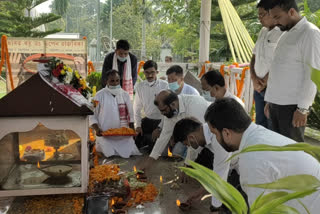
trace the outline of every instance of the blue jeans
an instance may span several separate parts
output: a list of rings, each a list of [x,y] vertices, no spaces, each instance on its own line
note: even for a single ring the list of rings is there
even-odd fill
[[[266,89],[263,90],[263,91],[259,93],[260,92],[254,91],[254,94],[255,107],[256,115],[256,124],[264,126],[266,128],[271,129],[272,125],[271,120],[267,119],[267,118],[264,113],[264,109],[266,102],[265,104],[264,98]]]

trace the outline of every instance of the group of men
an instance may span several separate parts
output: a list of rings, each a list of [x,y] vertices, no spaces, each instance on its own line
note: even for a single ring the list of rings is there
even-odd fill
[[[230,162],[226,162],[233,152],[240,151],[248,146],[262,144],[281,146],[304,141],[304,130],[309,109],[315,97],[316,88],[310,77],[310,67],[320,70],[320,30],[301,16],[295,0],[262,0],[257,4],[259,19],[263,26],[254,50],[251,65],[251,77],[255,88],[254,96],[256,107],[256,123],[252,122],[244,107],[242,100],[227,91],[224,78],[219,71],[213,70],[209,71],[202,76],[201,81],[203,92],[202,96],[191,86],[184,83],[182,67],[174,65],[167,70],[167,82],[157,78],[158,71],[157,64],[153,61],[147,61],[143,66],[146,79],[135,86],[135,96],[133,106],[129,111],[128,126],[133,127],[133,121],[138,135],[134,142],[140,148],[146,147],[150,155],[138,167],[148,172],[161,155],[166,155],[168,150],[188,160],[193,160],[215,171],[224,179],[231,182],[232,178],[239,176],[240,184],[239,188],[247,198],[250,206],[261,193],[269,191],[246,186],[249,184],[269,183],[286,176],[302,174],[308,174],[320,179],[320,166],[316,159],[303,152],[254,152],[242,154]],[[102,77],[107,89],[103,93],[110,93],[114,100],[121,121],[121,112],[120,104],[128,101],[117,102],[118,94],[113,92],[114,87],[121,87],[126,91],[125,81],[131,78],[132,89],[136,79],[133,63],[137,61],[130,55],[128,46],[124,47],[117,44],[117,51],[106,57]],[[300,200],[312,214],[316,214],[320,208],[320,192],[318,191]],[[221,213],[228,212],[221,205],[220,201],[212,197],[211,211]],[[186,202],[191,204],[202,196],[206,190],[201,189],[195,193],[191,194]],[[302,213],[306,213],[305,208],[296,200],[287,204]],[[99,125],[99,116],[91,122],[98,134],[102,131]],[[116,114],[110,110],[103,120],[109,120],[109,115]],[[132,154],[136,154],[136,148],[131,148]],[[110,69],[114,69],[114,76],[110,73]],[[122,154],[118,151],[112,154]],[[105,102],[100,98],[99,103]]]

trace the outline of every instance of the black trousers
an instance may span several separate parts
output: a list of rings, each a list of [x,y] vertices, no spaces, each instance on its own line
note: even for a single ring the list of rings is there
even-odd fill
[[[294,140],[298,142],[304,142],[304,136],[305,126],[303,127],[293,127],[292,123],[293,115],[297,108],[297,105],[279,105],[270,103],[269,106],[269,110],[270,116],[272,123],[272,130],[278,133]]]
[[[152,132],[157,128],[161,121],[162,120],[155,120],[144,117],[141,121],[141,126],[143,134],[144,135],[140,135],[140,134],[136,137],[135,142],[138,148],[142,148],[143,147],[148,146],[147,150],[149,154],[151,152],[155,143],[155,142],[152,141]]]

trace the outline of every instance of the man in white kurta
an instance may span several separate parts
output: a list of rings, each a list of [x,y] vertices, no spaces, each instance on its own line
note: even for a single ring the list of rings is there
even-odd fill
[[[239,103],[229,98],[224,98],[217,101],[209,107],[206,113],[205,118],[209,125],[210,129],[216,136],[217,140],[226,150],[231,152],[239,150],[240,151],[246,147],[259,144],[263,144],[275,146],[282,146],[297,143],[286,137],[251,122],[251,119],[244,110]],[[260,184],[269,183],[288,176],[304,174],[308,174],[320,179],[320,165],[316,159],[306,153],[298,151],[282,152],[266,151],[260,152],[250,152],[239,155],[239,162],[240,184],[247,195],[250,206],[254,202],[261,193],[265,192],[265,194],[271,191],[258,188],[248,187],[247,184]],[[304,205],[308,208],[311,214],[315,214],[319,213],[320,207],[320,190],[312,194],[300,199]],[[296,209],[301,213],[307,213],[297,200],[288,201],[288,205]]]
[[[107,87],[98,92],[93,100],[99,101],[96,107],[93,115],[89,117],[90,125],[97,124],[102,131],[115,128],[121,128],[120,122],[119,111],[117,100],[115,95],[110,92]],[[140,153],[136,146],[132,136],[97,136],[97,140],[96,143],[98,152],[102,152],[107,158],[114,155],[123,157],[124,158],[128,158],[132,155],[140,155]],[[125,91],[121,89],[117,96],[122,96],[123,99],[127,107],[131,124],[134,121],[133,108],[131,103],[129,94]]]
[[[227,160],[231,157],[232,153],[227,152],[217,141],[215,136],[210,130],[207,123],[202,124],[200,121],[194,118],[184,118],[176,123],[173,133],[174,141],[177,142],[179,141],[182,142],[189,147],[192,147],[193,149],[197,149],[200,147],[209,149],[214,155],[213,160],[206,160],[209,161],[213,162],[213,170],[223,179],[227,182],[228,175],[230,169],[236,169],[237,163],[237,158],[233,159],[231,164]],[[187,202],[191,203],[195,200],[199,200],[207,191],[204,189],[200,189],[195,192],[188,198]],[[213,196],[211,203],[216,211],[223,204]],[[209,164],[208,163],[206,167],[209,168]]]

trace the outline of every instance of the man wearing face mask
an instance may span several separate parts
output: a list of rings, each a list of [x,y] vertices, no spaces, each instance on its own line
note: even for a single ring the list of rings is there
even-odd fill
[[[224,78],[218,70],[214,69],[207,72],[202,76],[201,81],[201,85],[204,92],[204,98],[205,96],[208,101],[210,95],[213,100],[225,97],[229,97],[239,102],[243,107],[244,109],[244,104],[242,100],[235,95],[229,92],[226,88],[225,84],[225,80]]]
[[[320,70],[320,29],[313,24],[307,21],[306,17],[301,16],[295,0],[268,0],[269,15],[274,19],[275,23],[281,30],[286,32],[279,41],[275,50],[269,73],[268,85],[265,97],[265,101],[269,103],[268,109],[272,123],[272,130],[299,142],[304,142],[304,132],[307,120],[309,109],[313,103],[317,90],[315,85],[311,79],[311,67]]]
[[[135,144],[132,136],[102,136],[102,132],[111,129],[116,128],[127,127],[134,128],[133,109],[130,98],[128,93],[121,88],[120,83],[120,77],[118,71],[114,70],[111,70],[106,73],[106,87],[102,89],[98,92],[94,98],[97,104],[94,110],[94,115],[89,117],[89,125],[93,127],[96,133],[97,137],[96,148],[98,152],[102,152],[104,156],[109,157],[114,155],[123,157],[124,158],[128,158],[132,155],[141,155]]]
[[[230,168],[231,171],[237,167],[237,157],[231,161],[226,161],[231,157],[232,153],[227,152],[217,141],[215,135],[211,133],[211,132],[207,123],[203,124],[195,118],[191,118],[182,119],[176,123],[173,133],[173,137],[175,142],[183,142],[186,146],[191,147],[194,149],[198,149],[199,147],[204,148],[198,156],[195,162],[196,162],[210,169],[213,169],[219,176],[225,180],[227,180]],[[192,193],[192,195],[187,199],[186,203],[191,204],[196,201],[200,201],[200,199],[208,192],[203,188],[201,188],[197,191]],[[213,211],[223,210],[227,208],[219,208],[223,204],[213,196],[210,210]],[[237,172],[232,172],[229,181],[237,188],[239,184],[239,177]],[[214,155],[207,155],[209,151]]]
[[[116,44],[116,50],[106,55],[103,66],[102,73],[101,83],[103,88],[105,86],[106,74],[110,69],[113,69],[119,71],[120,77],[120,86],[132,96],[133,94],[133,86],[134,86],[137,79],[137,60],[136,56],[135,56],[129,52],[130,46],[130,45],[127,40],[119,40]]]
[[[169,89],[176,93],[177,94],[183,94],[196,95],[200,95],[198,91],[193,87],[185,83],[184,84],[183,70],[181,66],[177,65],[173,65],[168,69],[166,73],[168,82],[169,84]]]
[[[288,176],[299,175],[305,174],[314,176],[316,179],[320,179],[320,166],[318,161],[310,155],[302,151],[285,151],[281,152],[269,151],[259,151],[240,154],[238,164],[240,179],[240,183],[242,188],[248,197],[249,207],[263,193],[265,195],[273,191],[259,188],[249,187],[248,184],[266,184]],[[232,152],[237,151],[241,152],[245,147],[261,144],[275,146],[283,146],[297,143],[291,139],[265,128],[252,122],[251,119],[239,103],[229,98],[217,99],[213,104],[209,106],[205,115],[205,119],[209,126],[211,132],[215,135],[217,140],[226,151]],[[298,200],[291,200],[284,205],[296,209],[297,213],[306,214],[307,212],[304,206],[309,210],[311,214],[315,214],[319,213],[320,207],[320,191],[317,191],[312,194]]]
[[[172,136],[173,129],[177,121],[186,117],[195,117],[204,123],[203,117],[206,110],[210,103],[206,101],[203,97],[199,96],[189,95],[176,95],[173,91],[169,90],[164,90],[157,95],[155,99],[154,103],[160,111],[163,116],[163,128],[161,132],[160,136],[157,140],[151,153],[148,159],[143,161],[140,167],[142,169],[148,170],[153,164],[163,153],[167,154],[168,144]],[[192,152],[188,150],[188,154],[186,159],[195,159],[196,155]]]
[[[151,137],[152,132],[156,129],[161,121],[162,116],[158,108],[153,103],[155,96],[161,91],[168,88],[168,84],[165,80],[157,79],[158,70],[157,63],[151,60],[146,61],[143,67],[146,80],[140,83],[136,87],[136,91],[134,103],[134,111],[136,127],[136,132],[138,135],[136,139],[136,143],[140,149],[142,146],[148,146],[147,151],[151,152],[154,143]],[[142,109],[144,112],[145,117],[142,120]]]

